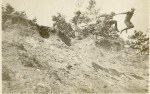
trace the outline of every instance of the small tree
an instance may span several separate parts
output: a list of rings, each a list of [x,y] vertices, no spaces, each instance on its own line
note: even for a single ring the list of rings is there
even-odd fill
[[[81,7],[84,2],[84,0],[77,0],[76,4],[75,4],[77,8]]]
[[[58,32],[64,33],[65,34],[70,37],[73,37],[74,35],[72,31],[73,31],[73,30],[70,23],[67,23],[64,16],[61,14],[59,12],[57,16],[52,16],[52,20],[54,21],[53,27],[54,25],[54,27],[57,31]]]
[[[26,20],[27,16],[26,14],[25,11],[19,11],[21,12],[17,11],[14,13],[17,17],[18,16],[22,18],[25,18]]]
[[[37,23],[37,18],[36,17],[31,21],[35,24]]]
[[[76,25],[78,25],[82,23],[88,23],[90,20],[85,14],[80,12],[81,11],[77,11],[74,13],[75,15],[72,20],[72,23]]]
[[[99,13],[100,9],[96,9],[95,5],[96,7],[96,3],[95,0],[90,0],[89,3],[88,7],[87,8],[86,15],[90,17],[92,22],[92,20],[96,20],[97,17]]]
[[[90,0],[89,3],[89,7],[88,5],[87,10],[89,10],[90,14],[93,14],[94,11],[93,11],[95,7],[96,2],[94,1],[96,0]]]
[[[11,14],[16,10],[9,4],[7,4],[5,8],[3,6],[3,12],[4,10],[6,14]]]
[[[11,18],[10,14],[13,14],[14,10],[15,11],[13,7],[9,4],[6,4],[5,8],[3,5],[2,8],[2,30],[3,30],[8,26],[10,26],[11,22],[12,24],[12,20],[9,18]],[[8,25],[8,24],[9,24],[9,25]]]
[[[141,31],[137,31],[135,30],[133,35],[129,36],[130,41],[130,45],[132,47],[130,48],[137,49],[139,55],[140,54],[148,54],[149,50],[149,39],[146,34],[145,34]]]
[[[2,4],[2,14],[6,13],[5,12],[5,8]]]

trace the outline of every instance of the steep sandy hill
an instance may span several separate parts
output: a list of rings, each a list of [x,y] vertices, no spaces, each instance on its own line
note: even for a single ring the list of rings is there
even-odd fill
[[[50,38],[46,39],[41,38],[37,32],[32,35],[24,35],[24,29],[19,29],[15,28],[15,29],[8,30],[2,33],[2,50],[3,80],[2,85],[3,83],[3,92],[10,93],[45,93],[101,93],[148,93],[148,75],[149,77],[148,70],[148,56],[138,56],[132,51],[128,52],[124,50],[116,52],[117,51],[109,51],[100,46],[95,45],[93,36],[89,36],[88,38],[81,40],[72,40],[72,46],[68,47],[54,34],[50,34]]]

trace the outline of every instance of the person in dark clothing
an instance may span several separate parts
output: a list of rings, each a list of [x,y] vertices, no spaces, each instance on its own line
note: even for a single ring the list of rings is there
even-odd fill
[[[133,28],[134,28],[134,26],[131,21],[130,21],[134,13],[135,9],[133,8],[130,9],[132,10],[124,13],[118,13],[121,14],[126,14],[126,19],[125,17],[124,23],[125,23],[127,27],[126,28],[120,31],[122,32],[119,33],[122,33],[125,29],[126,31],[127,34],[127,30]]]
[[[107,22],[110,26],[111,27],[114,23],[116,31],[120,32],[119,31],[117,25],[117,21],[115,20],[113,20],[113,16],[115,16],[115,13],[113,12],[110,13],[112,14],[104,14],[99,17],[105,17],[105,21],[107,25]]]
[[[75,17],[73,17],[72,21],[74,24],[74,29],[76,38],[77,36],[78,38],[81,32],[81,30],[78,25],[79,25],[79,22],[81,18],[81,13],[82,12],[78,11],[76,12],[75,13]]]

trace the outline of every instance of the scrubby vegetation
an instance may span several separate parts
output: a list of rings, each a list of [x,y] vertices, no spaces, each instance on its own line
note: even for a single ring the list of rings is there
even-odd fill
[[[35,18],[31,20],[26,18],[28,17],[24,11],[16,11],[12,6],[8,4],[4,7],[3,5],[2,10],[2,26],[3,30],[10,28],[12,25],[13,27],[16,23],[18,27],[25,26],[26,26],[26,31],[21,33],[23,34],[22,35],[33,35],[33,31],[35,33],[37,30],[42,38],[49,38],[50,34],[50,32],[56,33],[57,31],[57,34],[59,37],[66,45],[71,46],[71,38],[83,39],[88,37],[90,35],[95,35],[96,37],[96,43],[99,43],[104,41],[97,38],[100,37],[106,38],[104,39],[111,44],[113,43],[112,40],[118,42],[120,46],[121,45],[125,45],[123,43],[123,41],[115,31],[114,29],[113,31],[113,27],[109,27],[109,24],[104,23],[99,17],[99,15],[100,9],[96,9],[95,7],[96,3],[94,0],[90,0],[86,11],[82,12],[80,10],[75,12],[75,16],[73,17],[71,22],[66,22],[64,15],[59,13],[56,15],[52,16],[52,20],[54,21],[53,27],[41,26],[37,24],[37,19]],[[82,25],[82,29],[81,27],[80,25]],[[30,34],[29,33],[30,31]]]
[[[138,54],[149,54],[149,39],[148,35],[145,34],[141,31],[137,31],[135,30],[133,35],[129,36],[129,40],[128,44],[129,44],[131,48],[136,49]]]
[[[37,18],[29,19],[24,11],[17,11],[9,4],[2,8],[2,30],[3,28],[2,37],[2,69],[3,93],[41,93],[45,94],[50,93],[113,93],[125,93],[123,92],[132,93],[139,92],[144,93],[148,93],[148,64],[149,38],[145,34],[140,31],[135,31],[134,34],[129,37],[128,41],[124,41],[119,35],[113,27],[100,18],[100,9],[96,9],[96,4],[95,0],[89,0],[89,4],[86,11],[81,11],[79,10],[74,12],[74,17],[70,21],[66,21],[65,15],[59,13],[52,16],[52,21],[54,22],[52,27],[40,25],[37,22]],[[135,50],[133,49],[137,49],[138,53],[141,53],[141,55],[136,55]],[[129,45],[128,49],[125,45]]]

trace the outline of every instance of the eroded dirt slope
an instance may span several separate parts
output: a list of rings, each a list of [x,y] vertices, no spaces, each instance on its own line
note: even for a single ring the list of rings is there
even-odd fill
[[[17,92],[24,93],[41,93],[39,92],[46,93],[148,93],[148,75],[149,77],[148,70],[148,56],[138,56],[131,52],[126,52],[123,50],[118,52],[112,51],[108,51],[100,47],[96,47],[94,42],[93,35],[87,38],[82,40],[72,40],[72,46],[68,47],[56,36],[52,34],[49,39],[45,39],[41,38],[38,34],[34,34],[31,36],[24,36],[19,33],[23,31],[15,30],[10,30],[12,31],[3,32],[2,38],[2,48],[3,82],[2,81],[3,87],[3,92],[6,93],[19,93]]]

